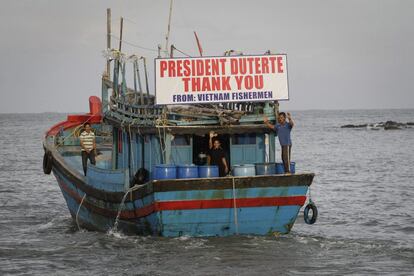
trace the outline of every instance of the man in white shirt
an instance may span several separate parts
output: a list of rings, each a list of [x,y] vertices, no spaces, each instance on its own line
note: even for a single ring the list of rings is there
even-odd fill
[[[81,133],[80,138],[81,151],[82,159],[82,164],[84,172],[85,177],[86,176],[87,168],[87,159],[89,159],[91,163],[91,164],[95,165],[96,164],[95,157],[96,144],[95,140],[95,136],[91,129],[91,127],[89,123],[85,123],[84,126],[84,131]]]

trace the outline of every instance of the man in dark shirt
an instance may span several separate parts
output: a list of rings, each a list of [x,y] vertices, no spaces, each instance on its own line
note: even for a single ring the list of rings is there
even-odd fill
[[[285,173],[290,173],[290,166],[292,142],[291,139],[291,131],[294,125],[294,122],[289,111],[287,114],[288,122],[286,122],[286,115],[283,111],[278,114],[278,121],[275,126],[271,124],[266,116],[264,116],[264,122],[267,127],[275,131],[276,135],[279,139],[280,144],[282,149],[282,160],[284,165]]]
[[[224,150],[222,149],[220,141],[216,138],[215,138],[213,142],[213,138],[217,136],[217,134],[213,132],[210,132],[209,147],[208,165],[217,165],[219,168],[219,176],[222,177],[227,175],[229,171],[227,162],[226,158],[226,154]]]

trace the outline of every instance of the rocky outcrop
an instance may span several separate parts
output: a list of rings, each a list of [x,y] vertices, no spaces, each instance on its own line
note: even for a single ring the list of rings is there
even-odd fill
[[[405,124],[392,121],[388,121],[383,124],[384,130],[393,130],[405,128],[408,126]]]
[[[410,128],[414,127],[414,122],[400,123],[401,122],[389,121],[385,121],[387,122],[383,122],[371,124],[350,124],[342,125],[341,128],[365,128],[375,130],[383,129],[386,130],[402,130],[400,129]]]
[[[341,126],[341,128],[363,128],[367,127],[367,124],[354,125],[352,124],[349,124]]]

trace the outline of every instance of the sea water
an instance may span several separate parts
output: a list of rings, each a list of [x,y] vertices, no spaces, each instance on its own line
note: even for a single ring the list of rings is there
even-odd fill
[[[120,233],[103,233],[79,230],[70,215],[55,179],[52,175],[44,175],[42,169],[42,138],[48,127],[66,118],[64,114],[0,114],[0,275],[194,275],[336,275],[351,274],[370,275],[387,274],[408,275],[414,272],[414,128],[401,130],[341,129],[340,125],[349,124],[376,123],[391,120],[402,122],[414,122],[414,110],[352,110],[348,111],[291,111],[296,124],[292,132],[293,146],[291,160],[296,162],[296,172],[308,171],[316,174],[311,190],[312,198],[319,210],[319,219],[313,226],[303,223],[302,209],[290,235],[258,237],[252,236],[217,238],[194,238],[186,237],[174,238],[127,236]],[[280,150],[278,146],[277,161],[280,161]]]

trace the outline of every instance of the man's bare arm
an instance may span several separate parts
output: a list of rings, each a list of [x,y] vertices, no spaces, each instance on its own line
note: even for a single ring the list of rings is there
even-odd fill
[[[226,159],[224,156],[222,159],[222,161],[225,167],[225,173],[227,174],[229,171]]]
[[[263,116],[263,120],[265,125],[269,128],[273,130],[274,129],[274,125],[272,125],[269,121],[267,116]]]
[[[209,136],[209,149],[212,149],[213,147],[213,145],[212,138],[217,136],[217,135],[214,131],[210,131]]]

